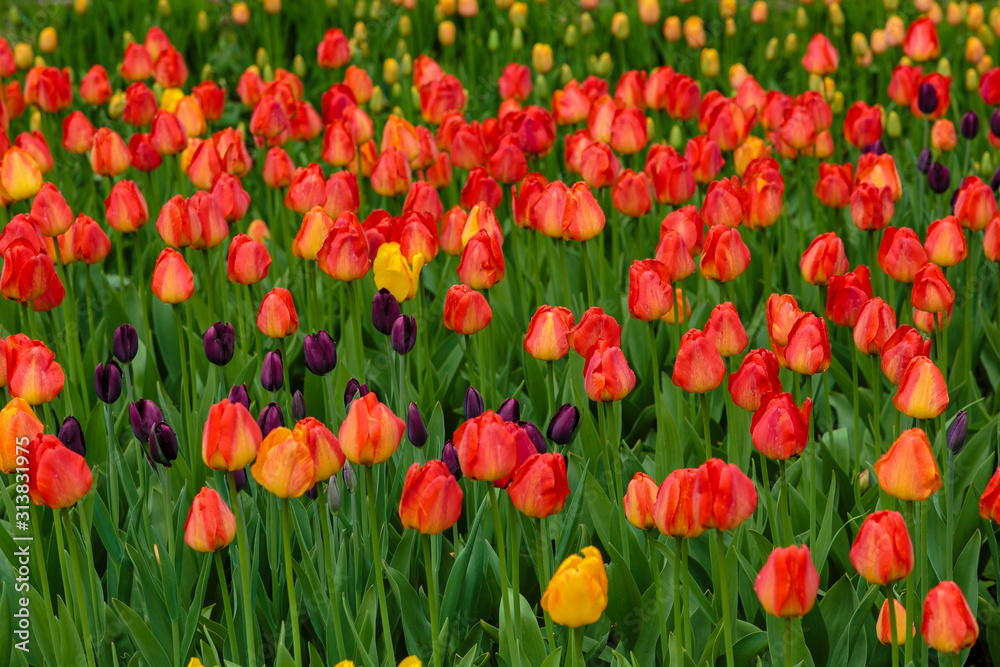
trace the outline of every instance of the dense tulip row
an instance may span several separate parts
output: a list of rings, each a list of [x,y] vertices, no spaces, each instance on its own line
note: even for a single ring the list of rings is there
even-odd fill
[[[3,475],[0,605],[17,638],[0,646],[12,665],[469,665],[906,664],[987,664],[1000,650],[1000,470],[996,446],[1000,373],[1000,168],[1000,72],[988,51],[1000,37],[1000,7],[905,0],[781,3],[542,2],[328,3],[310,12],[272,0],[174,11],[166,0],[151,14],[76,1],[35,36],[0,40],[0,320],[0,469]],[[111,25],[134,29],[105,41]]]

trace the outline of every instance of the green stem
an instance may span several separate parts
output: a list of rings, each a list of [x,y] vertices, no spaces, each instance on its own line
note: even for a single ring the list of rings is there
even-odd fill
[[[328,511],[328,506],[324,504],[323,514],[321,518],[323,537],[330,551],[326,558],[329,567],[328,582],[329,592],[332,603],[334,630],[338,655],[346,655],[341,624],[339,596],[337,591],[336,578],[336,568],[333,560],[336,556],[337,551],[332,539],[330,522],[325,515]],[[337,519],[335,514],[330,517],[335,523]],[[329,374],[325,378],[329,384]]]
[[[508,503],[508,520],[507,527],[510,532],[511,580],[513,592],[513,609],[514,627],[516,635],[520,633],[521,626],[520,599],[520,577],[519,573],[520,557],[520,525],[517,511],[512,503]]]
[[[781,460],[779,464],[781,491],[781,505],[780,509],[782,516],[783,535],[784,541],[787,545],[791,545],[793,541],[789,504],[789,488],[786,470],[787,464],[787,460]]]
[[[301,640],[299,626],[298,611],[292,565],[291,536],[291,520],[289,506],[289,499],[285,498],[282,502],[282,533],[286,580],[289,600],[289,611],[291,619],[295,663],[297,666],[302,664]]]
[[[79,607],[82,632],[84,639],[84,650],[88,667],[95,667],[95,661],[92,648],[93,644],[93,638],[90,631],[89,613],[87,612],[82,580],[81,567],[72,526],[69,516],[69,508],[63,508],[60,513],[66,532],[71,559],[77,603]],[[55,530],[59,531],[58,525]]]
[[[544,591],[548,584],[551,574],[551,567],[550,563],[551,555],[551,550],[544,521],[544,518],[537,518],[536,523],[538,538],[539,549],[541,553],[541,565],[540,590]],[[552,622],[548,612],[543,610],[546,632],[549,644],[548,649],[549,653],[555,650],[555,636]]]
[[[109,403],[106,407],[106,428],[108,440],[107,445],[107,463],[108,489],[112,522],[116,532],[119,526],[119,508],[117,471],[115,463],[117,452],[117,442],[114,435],[113,418],[113,408]]]
[[[689,647],[693,645],[693,629],[691,621],[690,606],[690,600],[686,592],[686,586],[691,581],[686,581],[683,595],[684,609],[683,619],[684,625],[684,645]],[[682,541],[682,560],[681,575],[682,579],[691,573],[688,568],[689,562],[689,547],[687,541]]]
[[[787,617],[784,620],[784,654],[785,667],[792,667],[793,662],[792,653],[793,644],[792,643],[792,619]]]
[[[166,517],[167,541],[167,552],[172,561],[174,556],[174,543],[173,506],[170,468],[161,468],[163,474],[162,483],[164,495],[164,510]]]
[[[893,594],[891,585],[885,585],[885,591],[889,609],[890,625],[890,645],[893,667],[898,667],[899,661],[898,649],[896,632],[897,626],[895,606],[895,599]]]
[[[365,466],[365,471],[367,486],[366,488],[370,518],[372,552],[377,587],[379,608],[383,629],[382,634],[384,641],[386,654],[391,664],[395,664],[395,658],[392,640],[392,630],[389,621],[383,578],[382,562],[379,538],[379,530],[380,524],[377,518],[375,500],[375,486],[372,466]]]
[[[29,519],[31,523],[32,537],[34,544],[33,548],[35,559],[35,564],[38,570],[41,583],[42,596],[46,603],[46,609],[51,612],[52,608],[48,579],[43,546],[38,518],[34,503],[28,503],[29,515]],[[62,564],[62,551],[61,548],[58,557],[61,566]],[[58,532],[58,526],[55,527]]]
[[[287,407],[288,423],[293,425],[296,421],[293,409],[293,394],[290,382],[290,373],[289,369],[290,361],[287,351],[288,347],[285,337],[279,339],[282,359],[282,363],[283,381],[288,402]]]
[[[588,242],[585,241],[581,243],[582,249],[582,259],[584,264],[588,301],[588,307],[596,303],[595,299],[592,272],[592,268],[588,248]]]
[[[870,358],[872,371],[873,403],[872,419],[871,421],[875,438],[876,454],[880,456],[882,452],[880,416],[881,396],[881,388],[882,380],[877,356],[873,354]]]
[[[354,303],[352,309],[352,319],[354,326],[355,361],[357,376],[360,382],[364,382],[365,374],[365,363],[362,327],[362,319],[363,315],[361,295],[361,286],[360,281],[353,281],[353,288],[351,293]]]
[[[730,614],[730,602],[728,592],[728,585],[725,561],[726,548],[722,530],[716,530],[717,547],[716,552],[718,559],[720,586],[720,593],[722,600],[723,624],[726,647],[726,657],[727,667],[734,667],[733,641]]]
[[[706,461],[712,458],[711,447],[710,419],[709,414],[707,396],[706,392],[705,393],[700,394],[702,417],[704,432]]]
[[[560,254],[560,262],[562,266],[562,274],[564,299],[563,301],[567,308],[571,306],[571,296],[569,274],[567,254],[566,248],[567,244],[566,239],[559,240]]]
[[[664,665],[667,663],[668,651],[668,633],[662,592],[661,571],[659,566],[654,544],[653,533],[647,532],[646,541],[647,553],[653,585],[655,589],[655,595],[659,624],[661,652]],[[674,605],[676,614],[676,605],[678,584],[677,577],[679,572],[675,570],[674,577],[674,592],[675,598]]]
[[[946,491],[946,564],[946,580],[950,581],[954,580],[954,503],[954,463],[955,455],[949,448],[947,456],[947,473],[948,477]]]
[[[585,667],[586,662],[583,647],[583,640],[582,627],[578,627],[573,630],[575,658],[577,662],[578,667]]]
[[[917,601],[916,580],[919,572],[913,572],[907,579],[905,604],[906,608],[907,626],[914,622],[915,615],[915,606]],[[903,506],[906,514],[905,518],[909,532],[913,539],[917,541],[918,537],[914,523],[914,501],[904,501]],[[912,659],[914,641],[912,641],[909,633],[904,633],[904,664],[909,665]],[[923,555],[917,558],[917,570],[919,570]],[[893,629],[896,623],[893,621]]]
[[[487,494],[490,500],[494,524],[494,531],[497,542],[497,553],[499,562],[502,613],[508,628],[508,635],[510,642],[507,664],[516,664],[518,654],[516,634],[513,630],[509,605],[508,590],[506,555],[501,518],[497,496],[497,492],[492,482],[487,482]]]
[[[683,665],[683,646],[684,624],[684,593],[681,586],[682,558],[683,544],[681,538],[675,538],[674,553],[673,591],[674,595],[673,603],[675,644],[678,659]],[[661,624],[663,635],[662,641],[665,645],[667,637],[665,625]]]
[[[439,603],[437,589],[437,569],[433,561],[433,555],[430,535],[422,534],[423,552],[428,588],[432,642],[432,651],[433,667],[441,667],[441,656],[439,646],[439,624],[438,611]]]
[[[174,306],[177,339],[181,369],[181,402],[180,407],[182,414],[190,414],[190,402],[189,393],[190,389],[188,356],[186,348],[184,331],[180,304]],[[184,439],[188,446],[190,460],[195,460],[194,456],[196,453],[194,449],[187,418],[181,417],[181,426]]]
[[[223,599],[225,621],[227,629],[227,638],[225,643],[228,643],[230,647],[230,657],[236,660],[236,633],[234,625],[234,620],[227,581],[223,567],[221,554],[217,549],[213,555],[222,595]]]
[[[242,508],[236,487],[234,474],[230,473],[226,475],[228,482],[230,503],[235,516],[238,536],[239,560],[243,613],[248,665],[257,665],[253,617],[253,607],[250,589],[249,560],[248,551],[251,547],[247,533],[247,529],[242,514]]]

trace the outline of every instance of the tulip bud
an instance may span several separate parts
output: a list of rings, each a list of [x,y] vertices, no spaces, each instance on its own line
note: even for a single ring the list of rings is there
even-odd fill
[[[962,117],[961,124],[961,133],[964,138],[968,140],[972,140],[978,135],[979,129],[979,118],[977,113],[973,111],[969,111]]]
[[[406,433],[411,443],[418,448],[422,448],[426,443],[428,439],[428,433],[423,419],[415,402],[411,402],[408,408],[406,424]]]
[[[933,85],[925,82],[920,85],[917,101],[918,108],[924,115],[930,115],[937,109],[939,101],[937,91]]]
[[[114,332],[112,349],[115,357],[119,362],[127,364],[135,358],[138,350],[138,341],[136,329],[130,324],[126,323],[118,327]]]
[[[149,432],[148,452],[150,461],[165,467],[171,467],[171,463],[178,457],[178,443],[176,435],[169,425],[164,422],[159,422],[152,427]]]
[[[927,174],[932,163],[932,155],[929,148],[925,147],[921,151],[918,158],[917,167],[921,173]]]
[[[902,133],[902,124],[898,113],[894,110],[887,115],[886,128],[887,134],[892,138],[898,138]]]
[[[935,194],[941,194],[948,190],[950,183],[950,171],[945,165],[935,161],[930,167],[927,174],[929,187]]]
[[[357,486],[357,477],[352,465],[349,461],[345,461],[344,465],[341,471],[345,488],[349,493],[353,493]]]
[[[482,395],[478,390],[470,386],[465,394],[464,407],[464,415],[466,420],[472,419],[482,415],[485,409]]]
[[[393,324],[391,335],[391,343],[393,348],[397,354],[404,355],[411,351],[414,346],[417,334],[416,316],[399,315]]]
[[[458,458],[457,450],[451,440],[445,443],[442,451],[441,460],[449,470],[452,475],[456,480],[460,480],[463,474],[461,468]]]
[[[64,419],[58,433],[58,439],[67,447],[81,456],[86,456],[86,448],[83,430],[78,420],[74,416],[69,416]]]
[[[397,299],[388,289],[382,288],[375,295],[373,299],[372,310],[372,320],[376,330],[383,334],[388,336],[392,334],[394,324],[400,313],[400,307]]]
[[[203,344],[206,357],[213,365],[223,366],[231,362],[235,349],[235,333],[232,324],[228,323],[216,322],[207,329],[203,337]]]
[[[143,398],[137,400],[129,405],[129,419],[131,428],[136,439],[143,443],[148,442],[149,432],[153,425],[159,422],[163,421],[163,415],[159,407],[151,401]]]
[[[520,408],[519,403],[516,398],[511,397],[504,400],[497,411],[497,412],[504,421],[509,422],[516,422],[520,421]]]
[[[952,454],[957,456],[965,446],[968,427],[968,416],[966,410],[960,410],[956,415],[948,429],[947,436],[947,447]]]
[[[518,51],[523,48],[524,44],[524,39],[522,29],[515,27],[513,31],[510,43],[513,50]]]
[[[122,375],[121,368],[115,360],[111,360],[106,363],[99,363],[95,371],[95,390],[98,397],[102,402],[111,404],[117,401],[121,394],[122,386]]]
[[[318,497],[318,482],[311,487],[311,488],[306,491],[304,495],[311,500],[316,500]]]
[[[338,480],[336,476],[330,478],[327,489],[327,503],[330,509],[335,515],[339,513],[342,505],[342,498]]]
[[[273,351],[265,354],[261,369],[260,377],[261,383],[265,390],[273,393],[279,391],[283,385],[283,364],[280,351]]]
[[[247,385],[244,383],[239,385],[233,385],[228,396],[228,400],[232,403],[239,403],[249,410],[250,402]]]
[[[257,423],[264,438],[274,429],[284,427],[285,423],[280,407],[276,402],[271,402],[262,410],[258,418]]]
[[[306,408],[303,394],[302,394],[301,390],[297,390],[293,393],[292,402],[292,410],[293,418],[297,421],[299,421],[306,418]]]
[[[581,415],[579,410],[570,403],[566,403],[557,409],[550,422],[547,429],[547,437],[554,443],[560,445],[568,445],[573,439],[577,431],[581,421]]]
[[[533,422],[520,420],[516,422],[528,437],[538,454],[542,454],[547,453],[548,447],[544,437],[536,425]]]

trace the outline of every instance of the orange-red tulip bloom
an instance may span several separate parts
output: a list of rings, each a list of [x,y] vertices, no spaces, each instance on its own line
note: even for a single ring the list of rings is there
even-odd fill
[[[490,322],[492,318],[492,311],[488,302],[482,294],[463,284],[451,286],[446,294],[443,318],[443,323],[446,328],[462,335],[472,335],[484,329]]]
[[[216,490],[204,486],[193,500],[184,528],[185,534],[185,543],[194,550],[204,553],[210,553],[229,545],[234,539],[236,532],[235,516]]]
[[[724,531],[734,529],[746,521],[755,511],[757,504],[757,490],[754,482],[733,463],[727,463],[717,458],[711,458],[699,467],[692,494],[693,515],[696,523],[705,529],[714,528]]]
[[[462,473],[474,481],[480,480],[491,482],[507,477],[513,473],[518,461],[517,445],[514,434],[506,428],[505,423],[501,417],[491,410],[486,410],[482,415],[468,420],[456,429],[453,439]]]
[[[782,388],[779,375],[780,367],[778,359],[774,353],[769,350],[761,348],[754,350],[747,354],[737,371],[729,375],[728,382],[728,389],[733,400],[736,405],[748,411],[756,412],[760,407],[764,396],[771,392],[780,393]]]
[[[257,326],[261,333],[271,338],[284,338],[297,332],[299,321],[291,293],[285,288],[275,287],[264,297],[259,308],[257,318]]]
[[[903,516],[895,511],[882,510],[870,514],[862,524],[850,550],[850,559],[853,566],[869,584],[884,586],[890,583],[904,579],[911,573],[914,563],[913,547]]]
[[[803,453],[808,443],[812,402],[810,398],[806,398],[801,407],[796,406],[790,393],[767,393],[761,397],[759,406],[752,418],[750,430],[753,444],[758,451],[772,460],[785,460]]]
[[[903,432],[883,456],[873,466],[881,488],[891,496],[900,500],[922,501],[941,488],[942,482],[935,458],[928,438],[924,431],[918,428],[913,428]]]
[[[599,402],[610,402],[621,400],[631,392],[635,385],[635,376],[628,363],[620,347],[608,345],[604,339],[598,339],[588,358],[584,371],[584,379],[585,391],[591,400]]]
[[[458,483],[445,464],[438,460],[431,460],[425,464],[413,463],[407,472],[400,501],[399,510],[402,525],[406,528],[416,530],[422,534],[436,535],[453,526],[461,514],[463,493]]]
[[[542,518],[561,512],[570,493],[566,468],[566,460],[563,455],[555,453],[535,453],[517,467],[508,486],[507,491],[512,503],[517,510],[526,516],[534,518]]]
[[[523,347],[533,358],[545,361],[553,361],[561,358],[566,355],[570,347],[570,334],[574,327],[574,316],[568,309],[563,307],[543,305],[538,308],[530,321],[523,342]]]
[[[88,493],[92,486],[92,474],[83,456],[68,448],[53,435],[39,434],[28,445],[28,492],[34,504],[47,506],[53,509],[61,509],[71,507]]]
[[[154,294],[164,303],[171,305],[181,303],[190,298],[194,292],[193,274],[180,252],[172,248],[165,248],[157,258],[152,275],[151,288]]]
[[[979,634],[979,626],[959,586],[951,581],[943,581],[928,592],[924,602],[921,629],[921,633],[929,647],[944,653],[957,653],[976,644]]]
[[[783,618],[793,618],[803,616],[814,607],[819,585],[819,576],[807,546],[777,547],[771,554],[755,580],[754,589],[765,611],[771,615]]]
[[[405,429],[405,422],[399,418],[385,405],[380,402],[374,393],[370,393],[365,396],[352,402],[347,417],[341,425],[339,433],[340,446],[347,460],[357,465],[374,465],[388,460],[399,446]]]
[[[657,490],[653,508],[653,520],[656,527],[662,534],[677,538],[693,538],[701,534],[705,529],[694,517],[694,488],[700,472],[696,468],[682,468],[671,472]]]

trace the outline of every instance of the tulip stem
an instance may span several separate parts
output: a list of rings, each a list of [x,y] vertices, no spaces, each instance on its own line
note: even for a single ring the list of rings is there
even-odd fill
[[[163,476],[161,480],[163,488],[164,498],[164,509],[166,521],[167,539],[167,552],[172,561],[174,554],[174,541],[173,508],[170,468],[162,467]]]
[[[663,664],[667,664],[668,652],[668,636],[662,590],[661,573],[654,545],[653,533],[647,532],[646,537],[646,545],[653,585],[655,589],[655,597],[659,623],[661,652],[663,657]],[[679,583],[678,579],[679,573],[679,567],[674,567],[674,607],[676,615],[676,602],[678,594]]]
[[[506,554],[498,499],[496,490],[492,482],[487,482],[487,494],[490,499],[494,525],[494,531],[497,542],[497,553],[499,562],[502,612],[508,628],[507,634],[510,642],[508,664],[519,664],[516,633],[511,626],[508,593]]]
[[[954,522],[953,516],[954,512],[954,463],[955,455],[951,448],[948,448],[947,461],[947,472],[948,478],[946,490],[946,564],[946,580],[950,581],[954,581],[954,534],[953,530]]]
[[[781,491],[781,496],[780,500],[781,504],[782,524],[784,541],[786,545],[791,545],[793,541],[789,504],[789,489],[786,470],[787,464],[787,460],[781,460],[779,464]]]
[[[365,365],[362,326],[362,311],[361,288],[360,281],[353,281],[353,288],[351,291],[351,296],[354,303],[352,307],[352,318],[354,326],[355,363],[357,364],[357,376],[360,382],[365,382]]]
[[[887,605],[889,610],[890,626],[890,631],[889,633],[892,667],[898,667],[899,661],[897,638],[897,628],[896,621],[895,600],[891,586],[887,584],[885,587],[885,593],[887,600]]]
[[[423,551],[428,589],[432,638],[432,645],[433,667],[441,667],[441,658],[439,646],[439,624],[438,611],[439,603],[437,589],[437,568],[434,560],[430,534],[422,534]]]
[[[253,627],[253,607],[250,590],[248,549],[250,545],[247,533],[247,529],[242,516],[242,509],[236,486],[235,477],[231,472],[226,475],[228,481],[230,502],[235,516],[238,535],[239,562],[243,611],[244,619],[248,665],[256,665],[255,642]]]
[[[717,546],[716,553],[718,560],[720,591],[722,605],[723,625],[726,648],[726,657],[727,667],[734,667],[733,642],[730,615],[731,615],[726,566],[726,551],[723,531],[716,529]]]
[[[588,299],[588,307],[596,303],[595,300],[591,263],[589,255],[588,242],[585,241],[581,243],[582,249],[582,258],[584,266]]]
[[[111,514],[114,529],[117,531],[119,526],[119,512],[118,493],[117,474],[115,464],[115,460],[117,452],[117,443],[114,436],[113,417],[113,409],[111,404],[107,404],[106,409],[107,449],[107,465],[108,489]]]
[[[73,573],[76,597],[80,613],[84,643],[84,649],[88,667],[95,667],[95,662],[92,650],[93,640],[90,630],[89,614],[85,608],[85,599],[82,581],[81,568],[72,524],[69,518],[69,508],[59,510],[66,532],[66,536],[68,541]],[[55,530],[59,531],[58,525]]]
[[[517,512],[512,503],[508,503],[508,528],[510,532],[511,565],[513,597],[513,613],[515,633],[519,634],[521,628],[520,597],[520,577],[519,573],[520,549],[520,526]]]
[[[683,614],[684,632],[684,645],[688,646],[692,646],[693,638],[693,631],[690,614],[690,599],[687,595],[686,588],[683,597],[685,614]],[[689,561],[689,547],[687,541],[682,541],[682,563],[681,572],[682,584],[689,571],[688,567]]]
[[[283,381],[287,396],[288,403],[287,408],[287,412],[289,419],[289,424],[294,424],[296,421],[294,414],[293,402],[293,394],[290,382],[290,373],[289,369],[290,363],[290,359],[287,353],[288,347],[286,336],[279,339],[282,365]]]
[[[710,420],[708,402],[706,393],[701,393],[700,395],[701,407],[705,441],[705,445],[706,461],[712,458],[711,445]]]
[[[907,625],[913,623],[915,616],[916,592],[915,588],[917,572],[913,572],[907,579],[906,596],[906,613]],[[919,536],[916,532],[916,527],[914,523],[914,501],[903,501],[907,528],[914,540],[918,540]],[[909,634],[904,632],[904,664],[911,664],[914,643]],[[917,562],[918,569],[922,569],[923,552],[919,550],[915,552],[921,555]],[[895,630],[895,621],[891,621],[892,626]],[[890,604],[890,610],[894,605]]]
[[[234,620],[227,582],[222,562],[221,554],[217,549],[213,555],[222,595],[223,600],[225,620],[227,628],[227,642],[231,649],[230,657],[236,660],[236,634],[234,626]]]
[[[873,355],[870,357],[872,374],[871,380],[873,391],[872,425],[874,436],[877,455],[881,455],[882,451],[881,436],[880,413],[881,399],[881,378],[879,365],[877,356]]]
[[[855,475],[860,477],[861,469],[861,451],[860,420],[858,374],[857,347],[852,342],[849,346],[851,350],[852,372],[852,390],[854,427],[853,434]],[[860,478],[858,478],[855,487],[857,494],[856,501],[860,502]]]
[[[571,307],[571,296],[569,274],[567,254],[566,247],[568,242],[564,239],[559,239],[560,257],[560,262],[562,266],[562,273],[564,302],[567,307]]]
[[[683,546],[682,539],[677,537],[674,543],[673,594],[674,629],[677,659],[682,665],[685,609],[684,598],[681,586],[682,556]],[[661,622],[662,642],[666,644],[667,636],[665,622]],[[658,600],[659,608],[663,609],[662,603]],[[652,547],[650,552],[655,553]]]
[[[383,629],[382,635],[384,640],[386,655],[390,660],[390,664],[396,664],[392,641],[392,632],[389,620],[384,586],[381,553],[379,539],[379,525],[376,512],[375,497],[375,486],[372,466],[368,464],[365,468],[366,480],[366,492],[370,517],[371,541],[379,607]]]
[[[784,619],[784,657],[785,667],[792,667],[793,661],[792,651],[793,647],[792,640],[792,620],[789,616]]]
[[[648,337],[651,350],[653,377],[654,409],[656,428],[656,439],[657,455],[661,455],[665,456],[666,452],[662,450],[666,449],[664,425],[660,417],[661,411],[660,398],[661,394],[660,383],[660,368],[658,356],[658,351],[656,343],[656,334],[654,328],[655,323],[649,323],[646,327]]]
[[[536,518],[539,549],[541,553],[541,559],[542,567],[540,581],[540,590],[544,592],[551,576],[551,567],[549,561],[551,557],[551,548],[548,537],[544,517]],[[548,646],[548,652],[550,653],[555,650],[555,636],[551,618],[547,611],[543,611],[543,613],[549,645]]]
[[[190,402],[188,395],[190,386],[188,377],[189,371],[184,335],[184,331],[181,312],[179,304],[175,304],[174,307],[177,341],[179,349],[179,357],[181,368],[181,397],[180,412],[184,415],[190,414]],[[187,418],[181,417],[181,429],[184,435],[184,439],[188,447],[189,460],[195,460],[195,453]]]
[[[290,504],[289,499],[285,498],[282,502],[282,533],[286,580],[289,600],[289,611],[291,620],[295,661],[295,665],[301,665],[302,658],[298,611],[292,565]]]
[[[345,655],[344,641],[341,624],[339,597],[337,593],[335,560],[337,556],[337,546],[335,542],[335,533],[331,528],[331,523],[337,524],[337,516],[334,512],[328,519],[325,508],[321,516],[323,537],[330,551],[326,558],[329,569],[328,578],[328,583],[333,612],[333,622],[337,649],[340,656]],[[324,377],[329,383],[329,373]],[[336,479],[332,479],[329,483],[333,483]],[[329,504],[323,507],[328,508]]]
[[[574,656],[578,667],[585,667],[586,661],[583,649],[583,637],[582,626],[580,627],[576,627],[573,631]]]

